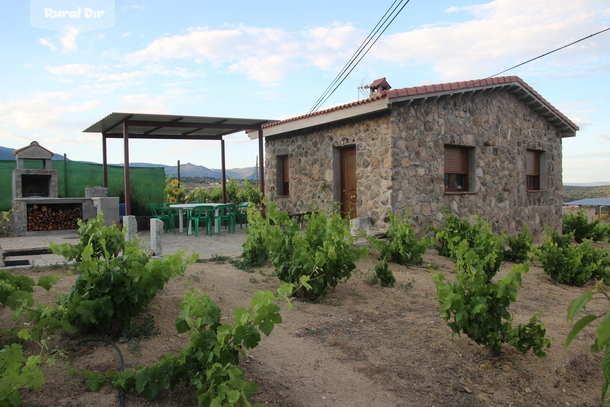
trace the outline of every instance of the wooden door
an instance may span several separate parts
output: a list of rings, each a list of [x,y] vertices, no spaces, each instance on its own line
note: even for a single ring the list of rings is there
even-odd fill
[[[355,218],[357,213],[357,201],[356,154],[356,147],[348,147],[341,150],[340,158],[341,156],[341,172],[340,176],[341,182],[341,212],[343,217],[347,219]]]

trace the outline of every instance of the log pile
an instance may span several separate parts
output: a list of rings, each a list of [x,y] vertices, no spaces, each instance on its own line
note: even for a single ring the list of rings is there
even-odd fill
[[[28,205],[27,226],[28,231],[68,230],[73,229],[78,229],[78,220],[82,218],[82,209],[80,205],[35,204],[36,205]]]

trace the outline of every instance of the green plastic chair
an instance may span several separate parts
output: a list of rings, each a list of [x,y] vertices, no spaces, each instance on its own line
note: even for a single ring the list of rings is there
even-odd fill
[[[175,235],[175,228],[174,217],[170,208],[166,207],[162,207],[153,204],[149,204],[151,211],[153,217],[157,219],[162,220],[164,224],[164,232],[171,230]]]
[[[222,221],[226,221],[226,226],[230,233],[235,233],[235,225],[236,221],[237,209],[236,205],[232,204],[228,204],[224,205],[220,205],[216,207],[216,211],[215,220],[218,235],[220,235],[220,230]]]
[[[238,205],[237,204],[236,213],[236,222],[238,222],[240,226],[240,229],[242,229],[242,224],[245,224],[247,227],[247,210],[249,203],[250,202],[243,202]]]
[[[172,206],[174,204],[166,203],[164,204],[164,208],[169,208],[170,210],[170,215],[174,217],[174,226],[176,223],[176,221],[179,221],[179,213],[178,211],[173,209]]]
[[[214,217],[214,208],[210,206],[197,206],[189,211],[188,215],[189,229],[190,227],[190,222],[193,222],[194,232],[195,230],[195,236],[198,237],[199,223],[202,222],[205,226],[206,234],[213,235],[212,221]]]

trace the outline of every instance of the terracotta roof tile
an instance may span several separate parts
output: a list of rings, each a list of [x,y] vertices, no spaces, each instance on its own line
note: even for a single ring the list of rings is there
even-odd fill
[[[361,105],[387,97],[389,99],[408,97],[415,97],[419,95],[432,94],[450,92],[474,90],[495,85],[508,84],[513,83],[521,86],[542,104],[556,115],[570,127],[574,130],[578,130],[578,126],[569,119],[521,79],[516,76],[507,76],[505,77],[496,77],[478,80],[473,80],[456,82],[432,85],[428,85],[382,91],[374,97],[359,101],[337,106],[331,108],[300,116],[280,121],[264,126],[266,128],[289,122],[292,122],[356,106]],[[373,83],[383,80],[386,78],[382,78]]]

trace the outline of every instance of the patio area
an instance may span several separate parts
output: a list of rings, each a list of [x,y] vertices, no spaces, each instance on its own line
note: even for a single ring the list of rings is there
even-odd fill
[[[200,259],[208,259],[215,255],[234,257],[240,256],[243,250],[242,245],[246,239],[246,228],[241,229],[237,224],[234,234],[229,233],[223,228],[220,235],[216,234],[212,236],[200,233],[198,237],[177,231],[175,235],[170,232],[163,234],[162,247],[162,255],[171,254],[184,250],[187,255],[198,253]],[[47,248],[50,241],[59,244],[66,243],[77,244],[79,238],[76,231],[68,233],[44,234],[33,236],[8,237],[0,238],[0,246],[4,251],[11,250],[17,250]],[[35,255],[10,257],[5,260],[30,260],[31,266],[46,266],[64,263],[64,257],[52,254],[37,254]],[[138,237],[142,248],[148,250],[150,246],[150,231],[140,231]]]

